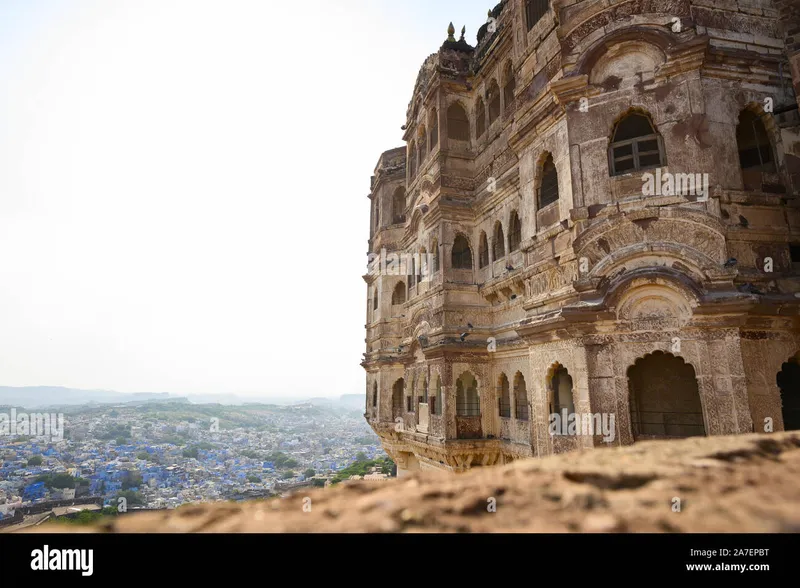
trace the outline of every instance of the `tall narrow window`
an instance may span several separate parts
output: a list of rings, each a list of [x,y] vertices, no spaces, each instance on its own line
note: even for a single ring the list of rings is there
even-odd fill
[[[748,109],[743,111],[740,115],[736,133],[740,164],[741,169],[762,171],[772,173],[776,171],[771,144],[764,123],[755,113]]]
[[[549,0],[525,0],[525,7],[527,30],[530,31],[533,27],[549,9]]]
[[[618,124],[615,130],[609,150],[609,168],[612,176],[620,175],[636,171],[654,168],[664,165],[663,140],[654,128],[650,120],[646,115],[638,113],[631,113],[624,117]]]
[[[398,187],[394,193],[392,202],[393,224],[397,224],[405,222],[405,193],[402,187]]]
[[[489,126],[501,115],[501,102],[500,91],[497,83],[494,79],[490,85],[487,93],[487,97],[489,113]]]
[[[430,137],[429,141],[431,152],[434,150],[438,143],[439,128],[438,117],[438,112],[435,108],[430,115],[429,124],[430,131],[428,136]]]
[[[539,191],[539,210],[557,201],[559,197],[558,180],[557,171],[551,154],[548,154],[541,168],[541,181]]]
[[[433,273],[439,272],[439,249],[438,240],[434,239],[431,246],[431,250],[433,269]]]
[[[510,418],[511,414],[511,409],[510,388],[508,379],[505,374],[501,374],[500,381],[498,387],[498,404],[499,416],[502,418]]]
[[[487,238],[486,233],[482,231],[480,236],[479,247],[479,268],[483,268],[489,265],[489,255],[488,242]]]
[[[427,133],[425,127],[423,126],[420,131],[418,139],[418,160],[420,167],[421,167],[427,155],[426,143],[427,141]]]
[[[418,155],[416,148],[416,143],[412,140],[408,147],[408,159],[409,177],[412,181],[416,176],[417,173]]]
[[[455,239],[452,251],[452,267],[455,269],[472,269],[472,254],[467,239],[462,235],[458,235]]]
[[[465,110],[460,104],[454,103],[448,108],[447,115],[447,134],[449,139],[461,141],[470,141],[470,124]]]
[[[476,109],[476,134],[477,138],[481,138],[485,134],[486,128],[486,113],[484,103],[480,97]]]
[[[524,376],[518,371],[514,379],[515,409],[515,415],[517,420],[525,421],[529,420],[529,409],[527,391]]]
[[[521,241],[521,223],[517,211],[513,211],[511,215],[509,230],[509,251],[513,252],[519,249]]]
[[[392,298],[392,305],[397,305],[404,304],[406,300],[406,287],[404,281],[398,282],[393,291]]]
[[[507,111],[513,103],[515,97],[516,83],[511,62],[507,63],[505,72],[503,93],[504,95],[504,109]]]
[[[505,255],[504,233],[503,232],[502,224],[499,221],[495,223],[492,248],[493,254],[493,260],[496,261],[504,257]]]

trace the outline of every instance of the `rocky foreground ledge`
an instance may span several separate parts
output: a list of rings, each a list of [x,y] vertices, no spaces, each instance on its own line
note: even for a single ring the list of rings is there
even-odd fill
[[[496,468],[480,468],[463,475],[429,472],[389,482],[358,482],[302,492],[290,498],[242,503],[223,503],[186,506],[176,510],[121,516],[77,532],[436,532],[800,532],[800,433],[769,434],[643,442],[625,448],[604,448],[524,461]],[[76,532],[76,528],[43,525],[30,532]]]

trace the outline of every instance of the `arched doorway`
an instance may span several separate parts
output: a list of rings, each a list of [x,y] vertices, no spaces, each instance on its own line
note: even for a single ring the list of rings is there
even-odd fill
[[[403,416],[403,403],[404,387],[405,383],[403,378],[399,378],[393,385],[392,398],[392,413],[393,419]]]
[[[782,365],[782,369],[777,375],[777,384],[780,390],[782,407],[782,414],[784,425],[784,430],[788,431],[793,430],[800,430],[800,353],[799,353]]]
[[[639,359],[628,370],[631,422],[632,432],[635,440],[653,438],[702,436],[706,434],[703,415],[703,410],[694,368],[682,359],[669,353],[657,351]]]

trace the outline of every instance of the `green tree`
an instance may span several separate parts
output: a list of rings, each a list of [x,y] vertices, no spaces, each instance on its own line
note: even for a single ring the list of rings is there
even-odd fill
[[[306,478],[310,478],[314,476],[316,473],[314,469],[313,468],[309,468],[304,471],[304,475]]]
[[[126,439],[123,437],[118,437],[116,440],[116,445],[120,446],[126,444]]]
[[[281,479],[289,479],[294,478],[296,474],[292,471],[291,470],[284,472],[281,477],[283,478]]]
[[[35,455],[28,459],[27,465],[30,466],[38,466],[42,465],[43,461],[43,458],[39,455]]]
[[[143,479],[140,473],[134,472],[129,475],[122,483],[122,490],[128,490],[132,488],[139,487],[143,484]]]
[[[364,452],[358,452],[356,456],[356,461],[358,462],[362,462],[367,461],[368,458]]]
[[[260,483],[262,482],[261,478],[258,477],[254,475],[249,475],[248,477],[247,475],[247,480],[252,483]]]
[[[132,505],[144,505],[145,503],[143,495],[141,493],[130,490],[123,490],[118,493],[115,500],[112,502],[115,504],[119,504],[119,498],[122,497],[126,498],[128,508]]]
[[[198,457],[198,451],[197,447],[194,447],[190,448],[184,449],[182,453],[183,457],[189,458],[193,458],[197,459]]]

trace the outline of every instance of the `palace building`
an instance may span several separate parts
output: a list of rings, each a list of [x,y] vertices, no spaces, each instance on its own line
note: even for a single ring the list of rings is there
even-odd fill
[[[444,44],[421,65],[402,129],[405,145],[381,154],[371,182],[366,338],[366,417],[401,474],[429,467],[458,471],[584,448],[631,444],[643,439],[800,430],[800,2],[790,0],[505,0],[493,8],[474,40],[451,24]],[[403,272],[387,270],[382,257],[406,254]],[[614,434],[580,426],[588,418],[614,425]],[[552,426],[553,415],[575,415],[578,427]]]

